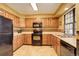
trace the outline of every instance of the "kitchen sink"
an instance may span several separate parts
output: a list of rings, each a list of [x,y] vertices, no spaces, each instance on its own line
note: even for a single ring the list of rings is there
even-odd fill
[[[56,35],[59,36],[62,38],[70,38],[74,36],[71,35]]]

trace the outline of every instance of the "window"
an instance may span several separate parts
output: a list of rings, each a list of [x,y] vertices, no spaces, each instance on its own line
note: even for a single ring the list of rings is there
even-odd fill
[[[64,15],[64,25],[65,29],[64,27],[65,31],[64,29],[65,33],[65,34],[70,35],[75,35],[76,33],[76,28],[75,23],[76,25],[75,16],[75,8],[73,9]]]

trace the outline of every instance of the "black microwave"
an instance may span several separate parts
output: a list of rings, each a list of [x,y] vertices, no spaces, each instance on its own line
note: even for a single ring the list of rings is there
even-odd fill
[[[33,23],[33,28],[41,28],[42,27],[42,23]]]

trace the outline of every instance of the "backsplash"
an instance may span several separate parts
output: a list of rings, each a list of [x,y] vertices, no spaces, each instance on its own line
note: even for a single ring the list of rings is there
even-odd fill
[[[20,27],[16,27],[15,29],[14,27],[14,32],[19,32],[17,33],[26,32],[34,32],[32,31],[36,28],[30,28]],[[63,30],[62,29],[54,28],[42,28],[42,31],[47,32],[51,32],[55,31],[56,32],[63,32]]]

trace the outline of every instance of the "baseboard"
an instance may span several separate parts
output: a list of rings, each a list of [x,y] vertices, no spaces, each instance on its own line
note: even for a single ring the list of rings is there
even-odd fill
[[[13,50],[13,52],[14,52],[20,48],[22,46],[24,45],[22,45],[17,48],[18,49]]]
[[[31,44],[22,44],[25,45],[33,45]]]
[[[53,45],[44,44],[41,46],[51,46]]]
[[[51,46],[53,45],[44,44],[42,45],[40,46]],[[31,44],[22,44],[25,45],[33,45]],[[38,45],[37,44],[37,46],[38,46]]]

